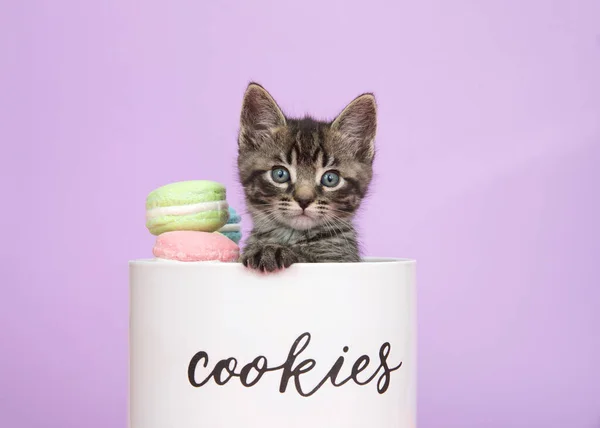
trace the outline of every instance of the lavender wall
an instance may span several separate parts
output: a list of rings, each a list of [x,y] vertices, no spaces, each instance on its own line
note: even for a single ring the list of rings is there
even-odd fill
[[[106,428],[126,426],[127,373],[128,259],[149,256],[153,239],[144,227],[144,199],[148,191],[167,182],[198,178],[216,179],[228,185],[231,203],[240,207],[240,190],[234,179],[235,134],[242,93],[250,78],[263,83],[289,112],[331,117],[359,92],[376,91],[380,108],[376,189],[360,219],[367,253],[418,258],[420,297],[420,428],[566,428],[600,427],[600,189],[600,5],[596,0],[394,1],[156,1],[137,2],[117,0],[90,2],[56,0],[0,3],[0,87],[1,199],[0,398],[0,427]]]

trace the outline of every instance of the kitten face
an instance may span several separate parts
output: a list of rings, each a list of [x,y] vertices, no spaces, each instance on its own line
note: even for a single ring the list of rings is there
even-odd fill
[[[271,96],[259,85],[251,84],[246,91],[242,111],[239,139],[238,169],[249,210],[256,222],[263,223],[273,222],[292,229],[305,230],[322,226],[329,227],[350,222],[367,191],[372,177],[373,147],[376,125],[376,109],[374,97],[369,94],[358,97],[332,122],[324,122],[306,118],[298,120],[286,118]]]

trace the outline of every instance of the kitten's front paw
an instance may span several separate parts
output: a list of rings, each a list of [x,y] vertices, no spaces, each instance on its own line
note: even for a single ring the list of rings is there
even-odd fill
[[[243,265],[249,268],[266,272],[271,272],[291,266],[294,263],[298,263],[298,256],[289,247],[273,244],[268,244],[261,246],[255,246],[245,249],[241,257],[241,261]]]

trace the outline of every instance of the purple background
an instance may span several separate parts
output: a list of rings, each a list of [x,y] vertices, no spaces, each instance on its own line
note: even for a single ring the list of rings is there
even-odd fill
[[[220,180],[228,186],[230,202],[240,208],[240,191],[234,173],[238,117],[243,91],[251,78],[264,84],[288,112],[331,117],[358,93],[375,90],[380,105],[377,180],[360,222],[368,254],[418,258],[420,339],[419,428],[521,427],[600,428],[600,45],[600,5],[597,0],[393,1],[146,1],[104,1],[13,1],[0,4],[0,100],[2,268],[0,311],[0,427],[106,428],[126,426],[127,375],[128,259],[150,256],[153,239],[144,226],[144,200],[149,190],[172,181],[201,178]]]

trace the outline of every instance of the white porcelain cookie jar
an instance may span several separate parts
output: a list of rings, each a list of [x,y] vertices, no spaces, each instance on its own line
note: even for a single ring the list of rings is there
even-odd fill
[[[131,315],[130,320],[130,428],[137,428],[276,428],[412,428],[416,426],[416,323],[415,262],[407,260],[369,259],[362,263],[340,264],[298,264],[280,273],[265,275],[253,273],[237,263],[190,263],[155,260],[130,261]]]

